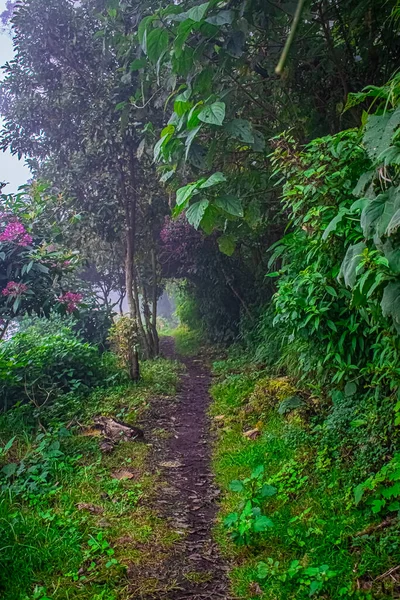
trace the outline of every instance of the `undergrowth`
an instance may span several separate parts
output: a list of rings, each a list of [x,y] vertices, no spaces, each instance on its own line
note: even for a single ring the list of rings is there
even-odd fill
[[[282,599],[299,599],[308,597],[386,599],[396,597],[399,589],[396,574],[400,556],[397,498],[400,494],[398,459],[394,458],[389,468],[381,468],[390,443],[383,437],[371,439],[378,427],[376,403],[370,398],[361,403],[362,419],[355,419],[360,409],[351,395],[339,394],[332,401],[313,395],[306,388],[297,389],[293,380],[272,373],[271,369],[250,362],[235,349],[231,356],[214,364],[214,373],[218,378],[212,389],[213,401],[211,415],[217,435],[213,464],[218,484],[222,490],[221,510],[216,536],[223,554],[234,562],[230,576],[234,594],[241,598]],[[391,407],[382,405],[380,417],[390,419]],[[350,428],[350,434],[342,435],[345,428]]]
[[[1,541],[0,564],[0,596],[6,600],[86,600],[111,600],[130,597],[145,590],[151,592],[151,586],[145,575],[146,569],[161,562],[178,535],[151,508],[149,502],[160,484],[157,472],[152,473],[147,463],[150,446],[136,441],[120,442],[111,454],[103,454],[99,448],[99,433],[93,426],[93,418],[98,415],[110,415],[133,425],[144,418],[152,396],[174,396],[178,379],[178,363],[159,359],[142,363],[142,381],[137,385],[125,384],[109,389],[98,388],[84,398],[72,392],[59,397],[38,416],[36,407],[29,404],[17,406],[0,416],[0,537]],[[120,479],[122,470],[128,475]]]

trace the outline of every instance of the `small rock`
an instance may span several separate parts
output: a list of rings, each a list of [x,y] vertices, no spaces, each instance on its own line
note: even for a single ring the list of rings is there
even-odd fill
[[[262,590],[258,583],[256,582],[252,582],[249,586],[249,591],[252,596],[258,596],[263,594]]]
[[[260,430],[258,428],[254,428],[254,429],[247,431],[243,433],[244,437],[249,438],[247,439],[253,440],[257,439],[261,434]]]
[[[135,472],[134,474],[131,470],[125,469],[121,469],[111,473],[111,477],[114,479],[120,480],[127,479],[133,479],[135,476]]]
[[[161,462],[160,465],[161,467],[168,468],[177,468],[182,467],[182,463],[181,463],[177,460],[175,461],[169,461]]]

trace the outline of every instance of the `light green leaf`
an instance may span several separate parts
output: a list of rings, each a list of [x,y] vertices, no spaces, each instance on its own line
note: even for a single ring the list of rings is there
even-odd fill
[[[135,71],[141,69],[145,67],[147,63],[147,60],[144,58],[140,58],[142,59],[136,59],[132,62],[130,63],[129,67],[130,71]]]
[[[176,202],[177,206],[181,206],[186,205],[186,204],[190,199],[197,188],[198,186],[197,181],[196,183],[192,183],[182,187],[177,190],[176,195]]]
[[[186,211],[186,217],[189,223],[197,230],[203,217],[206,210],[209,204],[209,200],[204,199],[191,205]]]
[[[203,19],[207,11],[208,7],[210,3],[208,2],[195,6],[186,12],[188,18],[192,20],[192,21],[199,22]]]
[[[169,39],[167,31],[164,29],[159,28],[155,28],[148,34],[147,39],[147,56],[151,61],[156,63],[163,54],[167,50],[168,46]]]
[[[339,278],[343,278],[346,286],[347,287],[353,288],[355,285],[357,277],[357,268],[360,263],[362,258],[362,254],[366,247],[365,242],[360,242],[356,244],[349,247],[342,263],[340,271]]]
[[[200,185],[200,188],[208,188],[218,184],[226,181],[226,179],[222,172],[217,172],[213,174],[212,174],[205,182]]]
[[[268,529],[273,527],[274,525],[271,519],[263,515],[258,517],[257,517],[254,523],[254,531],[257,532],[262,532],[267,530]]]
[[[145,53],[147,52],[146,42],[147,38],[147,28],[150,23],[154,20],[154,16],[150,14],[150,16],[145,17],[140,23],[138,27],[138,39],[140,44],[142,48]]]
[[[230,235],[225,234],[218,238],[218,244],[220,251],[228,256],[231,256],[234,252],[236,247],[236,243],[234,239],[231,235]]]
[[[229,487],[230,490],[236,492],[240,492],[244,490],[244,486],[241,480],[234,480],[230,482]]]
[[[219,197],[214,201],[214,205],[229,214],[234,216],[243,217],[243,209],[241,200],[237,197],[228,195],[229,196],[225,196]]]
[[[203,108],[198,115],[198,117],[201,121],[205,123],[210,124],[221,126],[224,120],[225,116],[225,103],[221,102],[215,102],[210,105]]]
[[[354,496],[355,504],[358,505],[361,500],[365,490],[364,485],[365,484],[359,484],[354,490]]]

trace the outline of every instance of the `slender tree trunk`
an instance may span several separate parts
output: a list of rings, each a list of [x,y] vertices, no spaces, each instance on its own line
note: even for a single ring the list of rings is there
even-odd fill
[[[123,170],[121,167],[121,179],[125,213],[126,227],[126,246],[125,269],[125,284],[129,313],[132,320],[136,321],[136,307],[135,298],[133,293],[134,275],[135,234],[135,199],[130,203],[126,191],[125,180]],[[140,377],[140,370],[138,350],[137,344],[135,343],[130,345],[128,361],[129,361],[129,372],[130,378],[134,381],[138,381]]]
[[[154,247],[151,250],[152,276],[152,319],[151,323],[154,345],[155,356],[158,356],[159,352],[159,338],[157,330],[157,302],[158,298],[157,287],[157,270],[156,255]]]

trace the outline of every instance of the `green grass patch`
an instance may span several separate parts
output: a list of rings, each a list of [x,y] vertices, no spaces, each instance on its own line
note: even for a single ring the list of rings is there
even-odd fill
[[[213,458],[213,465],[218,484],[222,491],[219,520],[214,533],[222,552],[234,565],[230,575],[233,593],[241,598],[281,599],[298,599],[317,597],[333,599],[346,598],[393,598],[398,584],[388,576],[381,575],[400,564],[400,544],[396,541],[399,531],[398,521],[394,519],[388,526],[374,528],[383,518],[372,514],[370,508],[354,505],[354,485],[349,484],[348,456],[342,462],[333,460],[328,449],[321,446],[318,423],[304,411],[297,409],[283,415],[278,412],[285,398],[292,397],[295,391],[289,379],[269,377],[258,365],[246,364],[239,356],[223,361],[216,361],[214,373],[219,376],[212,389],[213,403],[210,410],[217,436]]]
[[[162,335],[169,335],[175,339],[175,345],[177,353],[184,356],[192,356],[198,353],[204,343],[204,336],[202,332],[198,330],[193,330],[184,325],[179,325],[177,328],[169,330],[168,332],[162,332]]]
[[[136,441],[119,443],[111,454],[103,454],[99,448],[99,438],[91,435],[90,424],[96,415],[109,415],[131,423],[143,418],[154,396],[169,398],[175,394],[180,367],[177,362],[158,359],[142,363],[142,381],[136,385],[128,384],[106,389],[98,389],[84,399],[70,394],[59,398],[52,404],[39,410],[31,405],[17,407],[0,416],[0,472],[1,497],[0,502],[0,596],[5,600],[112,600],[131,597],[130,569],[138,567],[134,586],[140,591],[148,586],[146,572],[167,558],[171,547],[180,536],[151,508],[152,498],[162,484],[158,474],[149,469],[150,446]],[[131,479],[116,479],[112,474],[124,468],[134,475]]]

